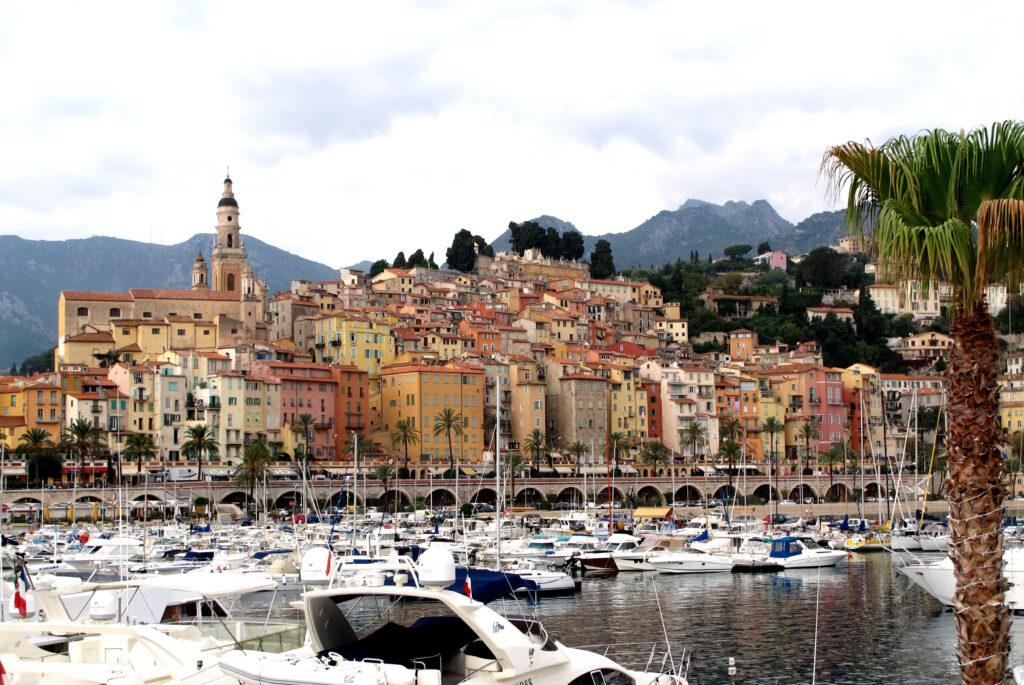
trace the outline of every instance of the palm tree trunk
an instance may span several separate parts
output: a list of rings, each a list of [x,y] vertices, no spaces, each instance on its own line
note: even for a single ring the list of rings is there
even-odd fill
[[[947,480],[951,541],[949,548],[956,578],[954,610],[958,638],[957,654],[964,683],[1010,683],[1007,663],[1009,652],[1009,612],[1003,600],[1009,585],[1003,573],[1003,540],[1001,524],[1006,486],[1005,467],[999,451],[999,389],[997,378],[998,347],[993,322],[984,304],[979,302],[973,314],[958,314],[950,327],[954,343],[950,353],[947,374],[948,402],[947,455],[950,468]]]

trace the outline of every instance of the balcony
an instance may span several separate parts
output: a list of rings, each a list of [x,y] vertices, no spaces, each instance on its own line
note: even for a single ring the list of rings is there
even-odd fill
[[[323,342],[316,342],[315,344],[314,342],[314,347],[319,350],[321,350],[325,348],[325,343]]]
[[[332,339],[330,342],[331,346],[337,347],[341,347],[342,342],[341,340],[336,338],[337,339]]]
[[[97,404],[93,404],[90,409],[91,413],[95,414],[99,414],[102,413],[102,408],[101,406]]]
[[[326,422],[322,422],[314,423],[314,429],[317,431],[322,431],[329,430],[333,429],[334,423],[332,419]],[[355,414],[355,412],[352,413]]]
[[[790,396],[789,407],[794,408],[803,408],[804,404],[802,396]]]

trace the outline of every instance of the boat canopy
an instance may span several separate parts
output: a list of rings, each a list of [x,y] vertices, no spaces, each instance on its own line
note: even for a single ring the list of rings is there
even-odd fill
[[[671,507],[639,507],[633,512],[633,519],[640,518],[665,519],[671,515],[672,509]]]

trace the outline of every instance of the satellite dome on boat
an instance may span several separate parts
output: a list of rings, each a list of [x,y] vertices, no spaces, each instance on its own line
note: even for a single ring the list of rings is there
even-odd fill
[[[420,557],[418,564],[418,578],[421,585],[426,586],[447,587],[456,581],[456,567],[454,558],[450,552],[440,547],[430,546]]]

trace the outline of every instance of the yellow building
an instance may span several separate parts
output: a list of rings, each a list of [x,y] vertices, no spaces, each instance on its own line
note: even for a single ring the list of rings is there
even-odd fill
[[[89,366],[94,367],[98,366],[100,356],[108,354],[114,350],[114,336],[108,331],[102,331],[86,330],[76,335],[70,336],[65,340],[63,363]]]
[[[421,432],[420,453],[436,461],[448,461],[448,438],[446,434],[434,435],[438,415],[449,408],[462,417],[464,435],[461,440],[453,433],[452,437],[453,459],[464,464],[483,461],[484,448],[484,409],[485,375],[482,369],[464,364],[452,364],[431,366],[420,364],[396,364],[382,368],[381,380],[382,430],[388,434],[400,420],[411,420],[415,428]]]
[[[688,343],[688,319],[660,319],[656,321],[656,330],[663,331],[667,340],[677,344],[684,344]]]
[[[12,451],[18,447],[20,438],[27,429],[27,425],[24,413],[24,400],[21,387],[11,377],[2,377],[0,381],[0,443],[6,444],[6,450]]]
[[[510,449],[518,449],[535,428],[545,432],[546,392],[546,383],[541,379],[536,361],[526,355],[509,355],[507,359],[509,375],[508,407],[502,406],[503,412],[508,409],[511,434]],[[568,445],[559,445],[564,450]]]
[[[395,347],[391,333],[391,326],[385,322],[372,320],[362,315],[350,312],[335,312],[321,315],[315,321],[316,331],[314,343],[317,363],[351,364],[366,372],[371,380],[371,388],[375,386],[374,382],[380,377],[382,367],[392,363],[395,356]]]
[[[1000,425],[1010,435],[1024,431],[1024,376],[1018,375],[1001,375],[998,380],[1000,388],[999,406],[1000,410]]]
[[[609,364],[605,366],[609,371],[609,396],[608,400],[609,418],[609,430],[613,432],[623,432],[630,438],[636,440],[646,440],[648,436],[647,419],[647,394],[642,387],[638,370],[614,364]]]

